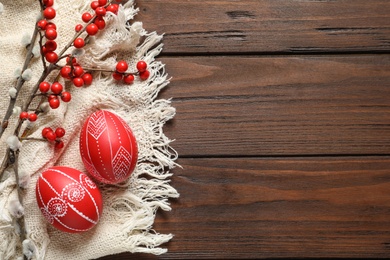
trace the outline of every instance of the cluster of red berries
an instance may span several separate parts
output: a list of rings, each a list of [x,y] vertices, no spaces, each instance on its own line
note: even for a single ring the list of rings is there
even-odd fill
[[[92,36],[97,34],[101,30],[105,28],[106,24],[104,18],[107,12],[111,12],[117,14],[119,7],[117,4],[111,4],[107,5],[108,1],[106,0],[99,0],[97,1],[92,1],[90,6],[94,11],[94,15],[88,12],[83,13],[81,17],[84,22],[88,24],[85,29],[88,35]],[[85,43],[83,38],[76,38],[73,44],[75,48],[80,48],[84,47]],[[84,27],[82,24],[78,24],[74,27],[76,32],[80,32]]]
[[[65,129],[61,127],[56,128],[56,129],[54,132],[53,129],[49,127],[45,127],[42,131],[42,137],[51,142],[55,142],[55,148],[60,149],[64,147],[64,144],[62,140],[60,140],[65,134]]]
[[[43,0],[44,7],[43,14],[44,19],[38,21],[37,25],[41,30],[45,32],[46,43],[42,47],[41,51],[45,58],[49,63],[56,63],[59,58],[55,51],[57,48],[57,43],[54,41],[57,37],[56,25],[49,21],[56,17],[56,12],[54,8],[53,9],[54,0]],[[107,5],[108,1],[106,0],[100,0],[91,2],[91,7],[95,12],[94,17],[90,12],[85,12],[82,16],[82,20],[86,23],[88,23],[87,27],[85,28],[88,35],[95,35],[100,30],[104,29],[106,25],[104,18],[107,12],[117,13],[119,6],[116,4],[111,4]],[[81,37],[79,37],[74,40],[73,45],[76,48],[83,48],[85,45],[85,40]],[[83,29],[83,25],[79,24],[74,28],[78,32]]]
[[[126,61],[122,60],[117,63],[115,70],[112,75],[115,80],[123,80],[124,83],[129,84],[133,83],[134,79],[134,75],[131,73],[125,73],[128,69],[128,65]],[[136,66],[138,71],[138,74],[141,80],[145,80],[149,78],[150,73],[147,69],[147,63],[143,61],[139,61]]]
[[[57,27],[51,20],[56,17],[56,12],[53,6],[55,0],[42,0],[43,8],[43,18],[37,22],[37,26],[40,30],[41,37],[45,39],[41,47],[41,52],[47,62],[52,63],[57,63],[60,58],[56,52],[57,46],[56,40],[57,36]],[[119,4],[113,4],[107,0],[96,0],[91,2],[90,6],[94,12],[87,12],[83,13],[81,19],[87,25],[77,24],[74,30],[80,35],[85,31],[88,36],[94,36],[107,25],[104,18],[108,11],[117,15],[119,8]],[[84,70],[82,66],[79,65],[74,57],[68,56],[66,59],[66,65],[60,67],[60,76],[66,80],[71,80],[75,87],[80,87],[91,84],[93,79],[92,75]],[[43,80],[39,85],[39,89],[42,95],[47,97],[49,105],[53,110],[60,106],[60,100],[68,103],[71,99],[71,93],[64,90],[63,85],[57,81],[51,84]],[[123,60],[118,62],[113,73],[113,78],[117,80],[121,80],[130,85],[134,80],[134,76],[138,75],[141,80],[145,80],[149,78],[150,74],[147,64],[143,61],[139,61],[136,66],[138,72],[132,73],[127,71],[129,67],[126,61]],[[61,139],[65,134],[65,130],[60,127],[54,130],[46,126],[42,131],[42,137],[50,142],[55,142],[55,148],[63,148],[64,144]],[[29,120],[31,123],[37,120],[39,111],[30,113],[23,111],[19,116],[21,120]],[[85,38],[77,37],[73,42],[73,46],[77,49],[85,47]]]
[[[81,87],[85,85],[89,85],[92,84],[93,78],[92,74],[85,72],[81,65],[77,63],[77,62],[76,58],[69,56],[66,58],[67,64],[61,68],[60,73],[61,76],[66,80],[71,80],[76,87]]]
[[[58,61],[58,55],[54,52],[57,48],[57,43],[54,41],[57,37],[56,25],[49,21],[56,17],[56,12],[54,8],[53,9],[54,0],[43,0],[44,7],[43,14],[44,19],[38,20],[37,25],[44,33],[46,40],[45,44],[42,47],[41,52],[49,63],[54,63]]]
[[[60,105],[60,99],[65,102],[69,102],[71,99],[71,93],[63,90],[64,89],[61,83],[57,82],[55,82],[51,84],[45,81],[44,81],[39,84],[39,89],[42,94],[46,94],[48,99],[49,105],[52,109],[57,109]],[[48,92],[50,91],[51,93]]]
[[[19,116],[21,118],[19,119],[25,120],[29,120],[31,122],[35,122],[37,119],[37,114],[35,113],[29,113],[25,111],[21,112]]]

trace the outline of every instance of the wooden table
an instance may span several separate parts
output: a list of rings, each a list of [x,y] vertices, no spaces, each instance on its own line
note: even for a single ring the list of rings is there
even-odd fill
[[[122,254],[101,259],[193,259],[311,257],[390,257],[390,0],[221,0],[199,1],[171,0],[137,0],[140,13],[137,17],[148,31],[164,33],[164,50],[160,58],[172,78],[171,85],[160,94],[162,98],[173,97],[173,105],[177,110],[177,115],[165,128],[166,136],[177,140],[171,145],[180,153],[178,162],[184,169],[175,168],[172,184],[182,194],[178,200],[172,200],[172,212],[159,212],[154,227],[157,232],[175,234],[174,240],[164,245],[170,252],[159,257],[137,254]]]

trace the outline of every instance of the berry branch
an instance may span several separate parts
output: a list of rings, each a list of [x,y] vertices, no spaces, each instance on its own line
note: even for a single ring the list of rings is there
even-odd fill
[[[25,81],[23,77],[19,76],[15,87],[16,91],[16,95],[10,98],[10,101],[5,115],[2,121],[0,129],[0,138],[1,138],[5,130],[8,126],[10,117],[12,116],[13,109],[15,105],[18,95]],[[35,28],[34,31],[30,44],[28,45],[28,49],[25,61],[22,69],[22,73],[26,70],[31,61],[34,56],[32,52],[35,43],[38,35],[38,28]]]
[[[89,38],[94,36],[106,27],[105,19],[106,13],[118,14],[119,5],[110,0],[99,0],[91,2],[90,7],[94,13],[84,12],[81,17],[84,25],[78,23],[75,27],[75,34],[57,54],[57,25],[51,21],[56,17],[56,11],[53,7],[55,0],[38,0],[43,18],[36,23],[31,40],[28,45],[26,57],[21,72],[16,81],[14,90],[10,91],[10,98],[8,106],[0,127],[0,140],[3,136],[6,129],[10,126],[9,122],[12,116],[18,116],[12,135],[7,137],[7,148],[0,167],[0,178],[1,180],[6,170],[12,167],[16,178],[16,189],[18,197],[17,212],[12,215],[16,218],[20,228],[20,238],[24,246],[26,234],[23,212],[23,194],[18,168],[19,155],[22,141],[44,141],[52,145],[57,149],[62,149],[65,145],[61,139],[65,134],[65,129],[58,127],[54,130],[48,127],[44,127],[41,134],[42,138],[30,137],[30,126],[23,127],[23,123],[27,121],[32,123],[38,121],[40,115],[50,109],[57,109],[62,101],[71,102],[71,92],[65,90],[64,85],[60,83],[60,79],[72,82],[75,87],[91,86],[93,79],[92,73],[110,73],[115,80],[128,84],[132,84],[137,76],[141,80],[147,80],[150,75],[147,63],[143,61],[139,61],[134,69],[131,69],[125,60],[118,61],[115,68],[109,69],[90,68],[82,67],[69,51],[72,47],[76,49],[81,49],[89,43]],[[30,93],[20,108],[16,107],[18,96],[29,77],[26,76],[30,63],[34,56],[34,48],[37,43],[40,51],[43,68],[41,75],[32,88]],[[49,80],[54,72],[58,73],[53,82]],[[38,105],[32,109],[32,104]]]

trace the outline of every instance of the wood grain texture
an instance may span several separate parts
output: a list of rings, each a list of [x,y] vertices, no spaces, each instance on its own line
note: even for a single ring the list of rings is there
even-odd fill
[[[154,228],[160,232],[176,234],[174,238],[168,245],[169,251],[158,259],[240,259],[278,257],[389,257],[390,250],[390,157],[377,158],[373,157],[346,158],[328,157],[326,158],[285,158],[209,159],[184,159],[178,160],[185,170],[176,170],[172,184],[181,192],[181,197],[173,203],[173,211],[158,214]],[[103,258],[104,260],[117,259],[127,256],[131,259],[153,259],[157,257],[123,254]]]
[[[249,156],[338,154],[390,154],[390,64],[390,55],[356,55],[352,56],[251,57],[198,57],[166,58],[162,59],[173,79],[167,90],[163,91],[163,97],[173,97],[173,104],[177,109],[177,115],[166,129],[167,135],[176,139],[174,146],[182,157],[213,156]]]
[[[178,115],[164,127],[164,133],[176,141],[171,144],[178,151],[182,168],[173,169],[172,185],[181,193],[180,199],[172,201],[173,212],[158,212],[154,228],[158,232],[175,234],[174,240],[162,246],[168,248],[169,253],[159,256],[125,253],[100,259],[220,259],[336,257],[347,258],[389,258],[390,252],[390,2],[386,0],[218,0],[196,1],[170,0],[136,0],[140,12],[136,19],[142,22],[147,30],[165,34],[162,61],[173,81],[162,92],[160,98],[171,98]]]
[[[232,0],[191,1],[171,0],[140,0],[136,2],[140,10],[139,14],[136,19],[143,22],[147,30],[165,33],[164,40],[165,44],[164,53],[221,53],[284,52],[288,53],[303,52],[338,52],[353,51],[357,52],[378,51],[390,51],[390,6],[387,0],[347,0],[343,1],[325,0],[312,1],[308,0],[293,1],[289,0],[244,0],[240,1]]]

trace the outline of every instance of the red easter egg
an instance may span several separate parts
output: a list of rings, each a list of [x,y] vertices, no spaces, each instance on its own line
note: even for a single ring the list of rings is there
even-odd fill
[[[138,149],[136,140],[130,128],[122,118],[106,110],[99,110],[88,117],[82,128],[80,138],[80,151],[83,162],[88,172],[98,181],[109,184],[115,184],[125,181],[131,174],[135,168],[138,157]]]
[[[39,207],[42,213],[52,226],[60,230],[71,233],[83,232],[89,230],[97,224],[102,213],[103,204],[100,191],[94,182],[85,174],[73,168],[57,166],[48,169],[41,174],[36,184],[36,199]]]

